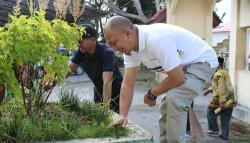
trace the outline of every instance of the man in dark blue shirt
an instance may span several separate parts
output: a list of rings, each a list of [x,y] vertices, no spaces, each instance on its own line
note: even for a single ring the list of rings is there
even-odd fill
[[[104,44],[97,42],[97,31],[93,27],[93,26],[89,24],[85,24],[85,33],[82,38],[82,40],[79,44],[79,48],[75,55],[74,55],[69,63],[69,66],[72,70],[76,68],[80,65],[83,65],[85,71],[89,77],[92,81],[95,87],[94,90],[94,99],[95,103],[104,103],[108,107],[116,112],[119,112],[119,97],[121,84],[123,79],[116,62],[116,58],[114,53],[111,48]]]

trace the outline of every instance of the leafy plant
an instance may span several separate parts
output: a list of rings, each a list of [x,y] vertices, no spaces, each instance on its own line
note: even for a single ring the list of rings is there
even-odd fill
[[[12,68],[11,62],[10,61],[5,58],[7,57],[2,57],[4,56],[0,54],[0,64],[1,62],[0,67],[0,85],[1,85],[13,92],[15,94],[20,94],[19,90],[17,90],[18,84],[17,80],[15,76],[15,74]]]
[[[73,90],[69,91],[62,89],[60,93],[60,103],[62,106],[62,108],[67,110],[71,112],[75,112],[76,114],[80,116],[87,122],[92,124],[93,123],[97,125],[99,125],[102,123],[109,124],[110,121],[111,123],[111,115],[112,113],[106,109],[104,104],[94,104],[93,102],[84,100],[81,103],[77,96],[74,95]]]
[[[112,137],[124,136],[128,133],[127,129],[120,127],[109,129],[106,126],[111,123],[111,119],[112,113],[107,111],[104,107],[100,105],[96,105],[95,103],[88,101],[79,102],[78,108],[68,108],[63,105],[69,105],[72,100],[75,104],[75,97],[68,98],[68,96],[74,95],[67,92],[62,92],[62,94],[67,96],[67,100],[62,101],[68,104],[56,103],[49,103],[45,108],[43,113],[40,118],[33,120],[27,116],[25,116],[25,112],[24,108],[21,103],[21,98],[13,98],[4,102],[2,108],[0,116],[0,142],[27,142],[44,141],[65,140],[77,138],[97,137],[114,136]],[[73,110],[77,109],[77,111]]]
[[[74,111],[79,113],[80,109],[80,102],[78,98],[73,94],[73,90],[69,91],[62,89],[61,89],[59,97],[61,98],[59,100],[63,108],[69,111]]]
[[[63,21],[59,20],[55,20],[49,21],[45,19],[45,13],[43,10],[33,11],[30,17],[20,15],[18,6],[10,17],[10,22],[0,28],[0,85],[4,85],[8,92],[11,92],[15,98],[5,99],[0,109],[0,142],[24,142],[47,141],[52,141],[60,139],[65,139],[93,137],[112,135],[119,135],[123,134],[123,129],[118,131],[115,129],[110,130],[105,127],[111,122],[111,113],[106,110],[102,105],[97,106],[89,101],[81,102],[75,97],[73,97],[73,93],[63,93],[64,97],[61,104],[47,103],[47,101],[55,84],[63,82],[68,69],[67,62],[68,58],[57,53],[57,48],[62,43],[67,49],[75,48],[84,30],[84,29],[74,24],[70,25]],[[84,128],[88,131],[83,131]]]
[[[74,24],[70,25],[61,20],[57,20],[49,21],[45,19],[45,12],[42,10],[36,11],[29,17],[24,15],[20,15],[18,6],[16,7],[13,13],[10,17],[11,21],[0,28],[0,59],[1,63],[0,78],[0,84],[5,85],[7,90],[11,92],[15,95],[22,95],[23,99],[23,103],[27,114],[31,117],[39,117],[47,102],[52,90],[56,83],[62,83],[68,70],[67,62],[69,61],[68,57],[62,56],[56,52],[57,47],[61,44],[65,45],[68,49],[75,48],[84,30],[80,27]],[[38,76],[38,72],[39,67],[43,67],[44,71],[42,76]]]

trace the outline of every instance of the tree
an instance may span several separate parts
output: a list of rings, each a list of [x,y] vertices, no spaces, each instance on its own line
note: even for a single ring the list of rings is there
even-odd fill
[[[164,0],[149,0],[145,1],[141,0],[119,0],[114,2],[113,0],[108,0],[109,5],[113,12],[114,12],[120,15],[133,19],[133,20],[137,20],[137,22],[135,21],[133,22],[140,23],[146,23],[148,19],[149,18],[155,13],[160,10],[160,5],[164,3]]]
[[[106,13],[105,17],[103,16],[98,16],[93,20],[87,22],[87,23],[91,23],[91,24],[95,25],[96,30],[100,33],[99,34],[100,41],[104,41],[103,30],[103,22],[105,22],[109,16],[111,12],[110,13],[110,8],[109,8],[107,0],[86,0],[86,6],[88,6],[93,8],[99,11],[105,12]]]

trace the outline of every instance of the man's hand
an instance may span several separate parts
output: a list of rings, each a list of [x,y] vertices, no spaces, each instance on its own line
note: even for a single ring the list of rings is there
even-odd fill
[[[128,122],[128,119],[126,117],[120,116],[119,117],[119,118],[111,123],[111,124],[108,125],[107,128],[112,128],[116,126],[120,126],[119,125],[123,127],[127,127],[126,126]]]
[[[216,108],[220,106],[216,105],[215,105],[209,102],[208,104],[208,108]]]
[[[209,89],[205,89],[203,92],[203,96],[207,96],[210,91]]]
[[[220,106],[221,110],[223,110],[227,108],[227,106],[223,103],[221,103]]]
[[[151,108],[152,107],[156,105],[156,101],[154,101],[150,99],[149,100],[148,93],[144,95],[144,104],[148,104]]]

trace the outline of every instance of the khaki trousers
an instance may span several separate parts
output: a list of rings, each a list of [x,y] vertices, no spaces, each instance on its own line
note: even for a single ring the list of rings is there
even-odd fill
[[[187,107],[189,107],[196,96],[202,93],[203,89],[210,83],[211,83],[211,78],[215,71],[215,69],[211,69],[208,63],[195,63],[189,65],[184,68],[185,78],[185,82],[181,85],[166,92],[162,99],[160,107],[160,115],[161,115],[159,120],[160,128],[160,142],[163,143],[175,143],[186,142],[185,139],[185,135],[187,116]]]

